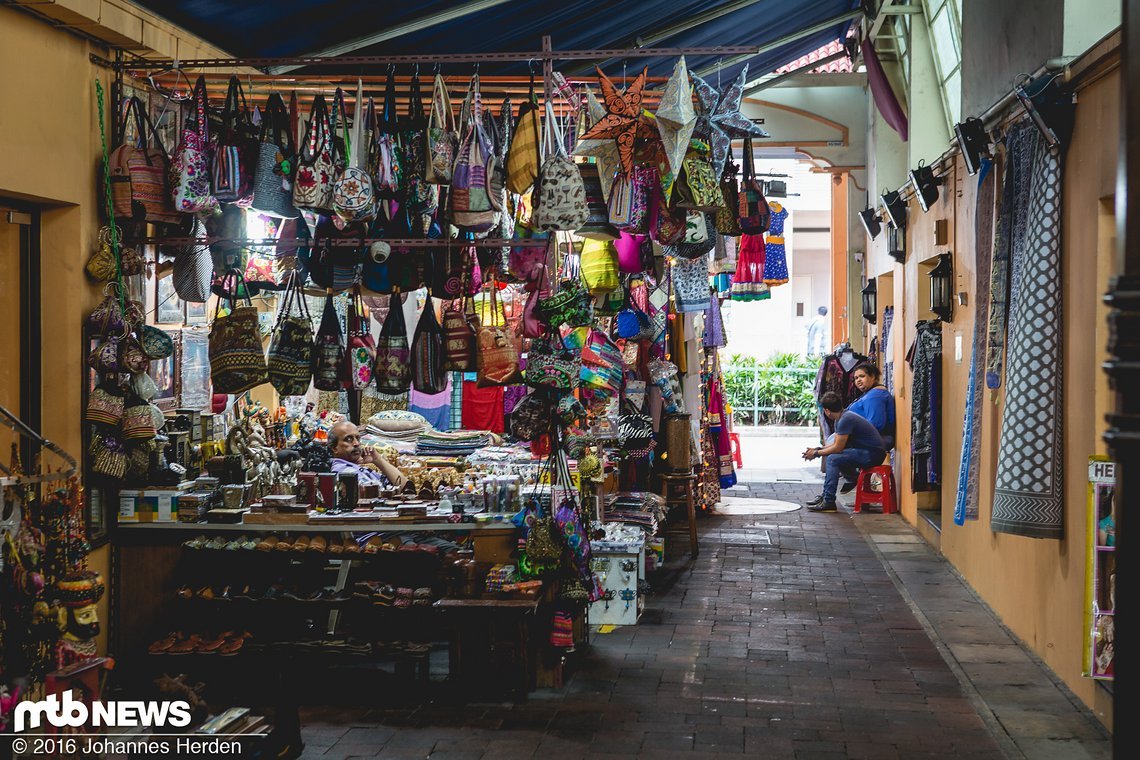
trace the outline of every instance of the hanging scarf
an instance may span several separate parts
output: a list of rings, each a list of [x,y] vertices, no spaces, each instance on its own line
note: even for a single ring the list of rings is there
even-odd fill
[[[1041,139],[1036,139],[1032,159],[1032,180],[1028,191],[1031,213],[1027,227],[1027,249],[1010,320],[1007,378],[991,527],[995,531],[1041,538],[1063,538],[1063,506],[1062,307],[1060,206],[1061,202],[1061,157]]]
[[[1019,290],[1019,276],[1027,239],[1026,233],[1029,210],[1031,175],[1031,162],[1036,143],[1040,140],[1039,132],[1032,124],[1025,122],[1013,127],[1006,139],[1004,168],[1005,175],[1000,206],[1001,212],[992,260],[989,300],[989,316],[986,363],[986,385],[992,389],[1000,388],[1007,335],[1007,323]]]
[[[720,489],[726,489],[736,485],[737,479],[732,456],[728,414],[723,394],[722,376],[720,372],[719,361],[716,361],[713,374],[708,385],[708,411],[710,420],[709,431],[717,458]]]
[[[954,516],[955,525],[963,525],[966,519],[978,519],[978,474],[980,455],[979,437],[982,419],[982,384],[978,382],[979,357],[985,350],[986,324],[979,313],[975,313],[969,374],[963,425],[963,439]],[[990,250],[992,252],[995,191],[997,170],[987,159],[981,167],[976,200],[975,227],[975,258],[977,265],[975,276],[975,293],[981,293],[983,286],[990,281]]]

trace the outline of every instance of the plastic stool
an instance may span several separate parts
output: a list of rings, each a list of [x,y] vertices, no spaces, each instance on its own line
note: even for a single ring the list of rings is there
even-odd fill
[[[730,447],[735,466],[742,469],[743,465],[742,456],[740,446],[740,437],[738,433],[730,433]]]
[[[892,469],[890,465],[881,465],[861,470],[858,477],[853,513],[861,513],[863,505],[880,504],[882,508],[882,514],[888,514],[897,512],[897,503],[895,493],[895,483]],[[882,492],[875,492],[871,490],[870,477],[877,474],[882,478]]]

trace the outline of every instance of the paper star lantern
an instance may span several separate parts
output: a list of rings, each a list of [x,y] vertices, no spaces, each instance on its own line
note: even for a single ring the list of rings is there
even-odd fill
[[[632,171],[635,140],[639,137],[649,138],[658,136],[656,130],[642,119],[642,93],[646,83],[647,69],[646,67],[625,91],[619,91],[610,79],[598,67],[598,71],[606,114],[582,136],[582,140],[608,138],[616,140],[621,164],[623,171],[628,172]]]
[[[673,175],[678,175],[697,121],[697,117],[692,98],[693,92],[684,55],[676,63],[672,74],[666,85],[660,102],[656,111],[656,120],[662,143]]]
[[[580,139],[575,143],[574,156],[594,157],[598,165],[599,173],[603,180],[603,192],[607,199],[610,191],[610,181],[620,165],[620,160],[617,143],[612,139]],[[597,99],[589,87],[584,87],[585,99],[584,107],[579,118],[585,121],[585,128],[578,131],[583,135],[606,115],[605,109]]]
[[[748,68],[746,64],[738,76],[724,92],[719,93],[698,75],[692,75],[700,107],[695,132],[699,136],[707,139],[712,147],[713,165],[718,177],[722,172],[725,162],[731,150],[731,139],[735,137],[769,137],[766,132],[739,112]]]

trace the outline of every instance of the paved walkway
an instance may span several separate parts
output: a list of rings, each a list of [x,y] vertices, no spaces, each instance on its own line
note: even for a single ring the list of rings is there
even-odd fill
[[[639,625],[596,635],[564,689],[539,691],[526,702],[346,711],[342,709],[305,712],[305,757],[536,758],[558,756],[684,758],[735,756],[806,759],[849,758],[1108,758],[1110,744],[1094,718],[1034,659],[1026,654],[949,568],[898,516],[818,514],[801,510],[779,514],[712,516],[701,521],[701,554],[694,564],[674,560],[658,584]],[[818,485],[768,484],[741,489],[757,497],[798,501],[811,497]]]

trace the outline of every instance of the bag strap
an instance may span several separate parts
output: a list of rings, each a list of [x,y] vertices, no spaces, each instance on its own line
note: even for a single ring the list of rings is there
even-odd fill
[[[296,90],[291,91],[288,109],[288,125],[291,137],[295,146],[304,142],[304,135],[299,134],[300,126],[300,117],[298,97]]]
[[[449,92],[441,75],[437,73],[434,78],[432,107],[429,121],[431,126],[435,126],[448,132],[455,132],[455,121]]]
[[[409,115],[410,127],[413,129],[421,129],[426,125],[427,117],[424,110],[420,80],[418,74],[418,66],[410,82],[410,98]]]
[[[290,126],[290,115],[286,108],[284,101],[279,93],[272,93],[267,100],[262,126],[261,142],[269,142],[276,145],[280,148],[285,148],[287,157],[294,156],[296,151],[293,130]]]
[[[323,149],[328,138],[328,117],[327,106],[323,93],[318,93],[314,96],[303,151],[303,159],[308,160],[314,160],[318,153]]]
[[[397,97],[395,75],[395,66],[390,64],[388,70],[385,87],[384,101],[380,132],[384,134],[396,135],[399,131],[399,117],[397,105]]]
[[[231,75],[228,84],[222,112],[222,120],[223,134],[228,130],[236,130],[240,117],[248,112],[248,105],[240,81],[236,75]]]
[[[343,163],[347,166],[351,166],[352,143],[349,133],[347,113],[345,105],[343,88],[337,87],[334,99],[331,132],[334,157],[334,163]],[[342,146],[343,150],[339,150],[335,138],[338,127],[341,131],[343,142]]]
[[[197,132],[202,138],[204,144],[208,139],[208,121],[207,117],[208,99],[205,78],[201,74],[198,78],[194,88],[194,96],[196,112],[197,128]]]
[[[753,154],[753,146],[751,137],[745,137],[743,147],[743,176],[745,181],[755,181],[755,170]]]

